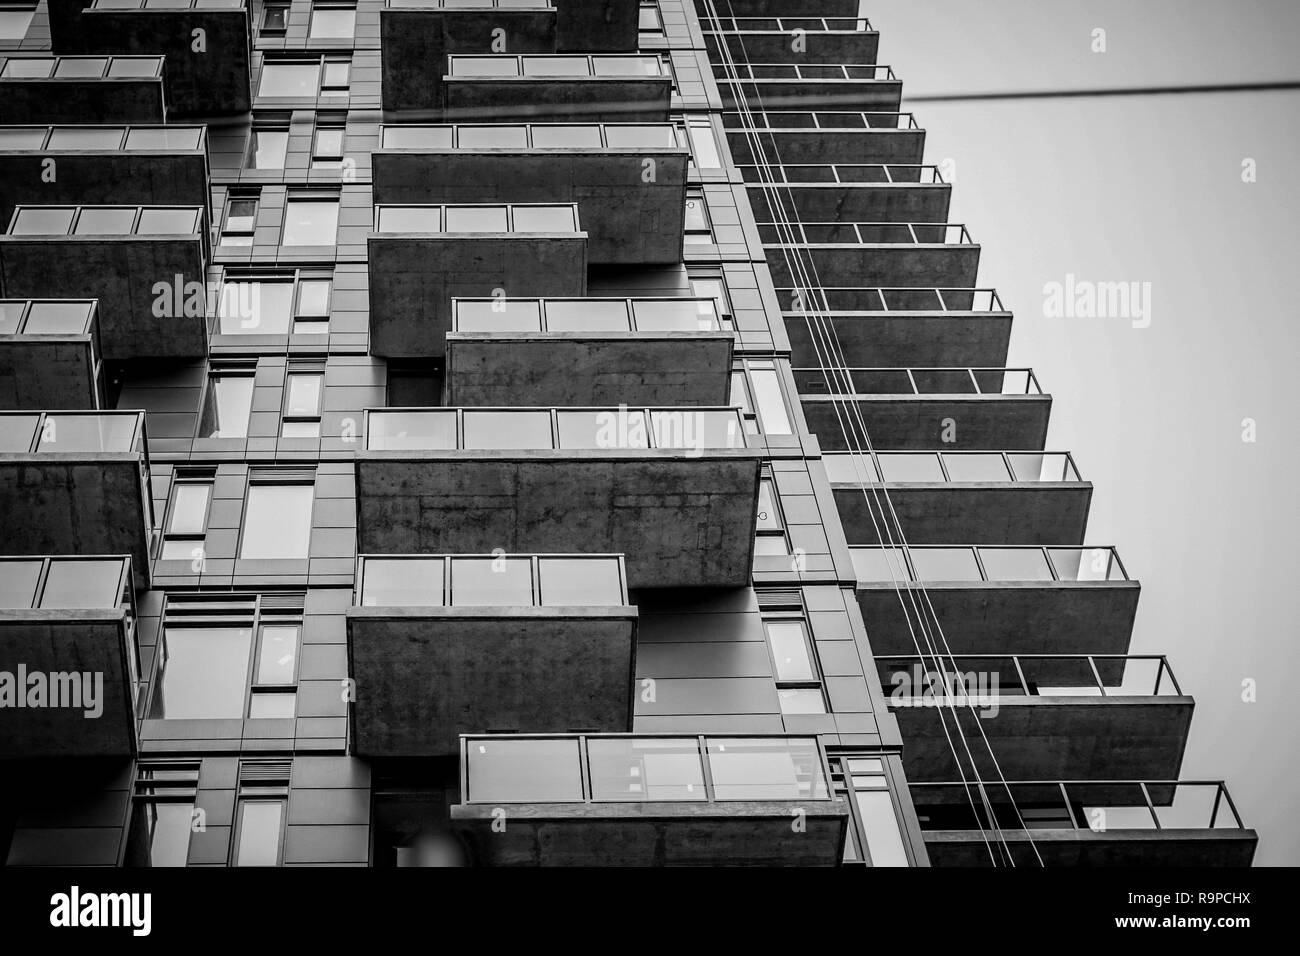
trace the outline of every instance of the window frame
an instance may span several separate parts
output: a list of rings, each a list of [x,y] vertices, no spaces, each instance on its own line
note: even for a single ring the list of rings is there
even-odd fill
[[[262,14],[258,27],[258,37],[284,37],[287,33],[291,8],[291,4],[287,2],[269,2],[264,4]],[[272,12],[283,13],[283,24],[273,26],[269,24]]]
[[[325,390],[326,364],[320,360],[305,362],[291,360],[287,365],[282,392],[280,438],[298,438],[319,440],[321,436],[321,427]],[[289,408],[292,391],[292,381],[293,376],[318,378],[319,382],[316,393],[316,412],[310,415],[291,414]],[[313,423],[317,426],[315,436],[285,436],[284,429],[285,424],[302,424]]]
[[[258,220],[261,210],[261,201],[260,190],[230,189],[225,198],[217,246],[229,248],[247,248],[253,245]],[[251,202],[253,209],[251,216],[247,217],[250,221],[247,228],[232,229],[230,223],[233,205],[240,202]],[[229,237],[234,237],[240,241],[227,241]]]
[[[195,561],[192,553],[186,558],[164,558],[167,543],[171,541],[197,542],[196,546],[200,550],[199,561],[206,560],[206,539],[213,501],[213,493],[215,482],[215,472],[211,470],[196,472],[180,470],[173,474],[162,526],[161,542],[158,552],[158,560]],[[169,529],[176,513],[178,495],[177,489],[182,486],[202,486],[206,488],[206,498],[200,524],[201,530],[197,532],[176,532]]]
[[[260,172],[285,171],[287,164],[289,139],[291,134],[291,125],[289,120],[280,118],[267,118],[261,119],[255,117],[250,127],[243,168],[245,171]],[[254,164],[257,153],[257,138],[259,133],[283,133],[285,140],[284,149],[280,157],[279,166],[259,166]]]
[[[311,533],[315,509],[317,480],[314,473],[310,480],[304,477],[301,469],[295,469],[279,477],[274,469],[263,469],[258,471],[250,470],[246,485],[240,517],[239,533],[235,555],[236,561],[285,561],[306,562],[310,560]],[[259,487],[285,487],[303,487],[310,490],[309,506],[306,518],[307,534],[307,553],[300,556],[284,557],[247,556],[243,554],[247,539],[249,510],[253,495],[253,489]]]
[[[685,209],[689,210],[691,203],[698,202],[700,213],[704,223],[704,228],[690,226],[690,213],[686,213],[684,224],[684,243],[686,247],[716,245],[716,238],[713,231],[711,217],[709,213],[704,188],[697,186],[688,186],[685,195]],[[692,239],[692,237],[705,237]]]
[[[291,190],[286,193],[282,213],[282,219],[277,246],[292,249],[337,247],[341,213],[342,197],[339,191],[323,191]],[[332,203],[335,209],[333,238],[327,243],[286,243],[285,239],[289,235],[290,223],[290,208],[295,203]],[[302,220],[296,220],[297,227],[302,228]]]
[[[785,689],[816,690],[821,700],[822,710],[818,712],[791,712],[781,711],[782,716],[817,716],[832,714],[825,686],[825,682],[810,624],[805,609],[796,609],[764,608],[761,614],[764,636],[774,683],[778,692]],[[800,625],[805,651],[813,677],[796,679],[784,679],[779,677],[779,665],[768,626],[774,623]]]
[[[871,791],[885,790],[889,795],[895,821],[908,866],[915,866],[917,862],[904,805],[899,793],[899,784],[893,764],[901,759],[897,751],[863,751],[828,752],[828,785],[832,794],[846,803],[850,811],[844,849],[846,855],[851,845],[858,859],[842,859],[842,865],[857,867],[873,867],[867,836],[867,831],[856,797],[859,788],[853,782],[853,773],[849,767],[849,760],[860,759],[880,760],[882,768],[883,787],[862,788]],[[859,776],[874,775],[874,772],[859,772]]]
[[[253,405],[253,396],[251,388],[248,406],[248,412],[243,421],[242,435],[206,435],[204,425],[209,408],[209,404],[217,401],[215,384],[217,380],[240,378],[256,379],[256,363],[244,361],[237,363],[214,362],[209,364],[205,378],[201,405],[197,416],[195,440],[247,440]],[[215,419],[220,425],[220,417]]]

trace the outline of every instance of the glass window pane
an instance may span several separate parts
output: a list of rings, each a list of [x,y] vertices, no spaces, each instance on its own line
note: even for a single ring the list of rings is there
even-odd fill
[[[611,55],[611,56],[593,56],[594,74],[598,76],[659,76],[663,74],[661,60],[656,56]]]
[[[129,414],[61,414],[48,414],[43,425],[37,451],[44,452],[130,452],[138,423],[137,418]]]
[[[450,450],[457,448],[456,415],[455,411],[419,411],[415,412],[373,412],[368,417],[367,448],[371,450],[406,449]]]
[[[2,414],[0,418],[0,451],[23,453],[30,451],[39,419],[37,415],[16,415]]]
[[[612,148],[670,148],[677,145],[676,133],[673,126],[665,124],[617,124],[605,126],[605,137],[607,145]]]
[[[907,581],[911,578],[901,549],[891,548],[860,547],[849,549],[858,583],[887,583]]]
[[[241,822],[235,862],[235,866],[275,866],[278,860],[283,801],[240,800]]]
[[[326,317],[330,314],[329,304],[332,282],[328,279],[304,279],[298,283],[298,307],[295,314],[299,317]]]
[[[206,482],[178,482],[173,487],[173,499],[171,513],[167,531],[173,534],[198,534],[204,531],[211,485]]]
[[[9,59],[6,63],[2,74],[4,78],[49,78],[56,62],[54,58],[32,58],[16,57]]]
[[[322,70],[321,87],[323,92],[327,90],[333,93],[346,90],[349,81],[350,63],[346,61],[334,60],[327,60],[323,63]]]
[[[53,302],[32,302],[23,331],[27,335],[61,335],[80,334],[86,331],[91,311],[91,305],[85,302],[69,300]]]
[[[249,487],[244,519],[240,559],[307,559],[311,530],[311,517],[314,489],[313,485],[290,485],[254,484]]]
[[[258,97],[313,97],[317,96],[320,71],[320,64],[316,61],[306,62],[263,62],[258,90]]]
[[[315,157],[342,157],[344,150],[344,141],[345,133],[344,129],[336,127],[318,127],[315,133],[314,153]]]
[[[309,374],[294,373],[287,376],[287,397],[285,415],[296,417],[304,417],[319,416],[321,407],[320,401],[324,375],[315,373]]]
[[[514,232],[552,232],[563,233],[575,231],[575,218],[572,206],[562,205],[535,205],[527,206],[517,205],[512,207],[512,223]]]
[[[144,812],[148,814],[150,839],[149,858],[151,867],[181,867],[187,864],[194,804],[186,802],[150,802],[144,805]]]
[[[585,449],[608,448],[625,449],[649,447],[649,432],[645,413],[639,410],[615,410],[581,411],[559,410],[557,414],[559,439],[559,447],[565,449]]]
[[[249,167],[253,169],[284,169],[287,151],[288,130],[254,129],[251,134],[251,141],[249,157]]]
[[[29,7],[22,7],[0,8],[0,38],[8,40],[20,40],[25,37],[35,12],[35,4]]]
[[[499,232],[503,233],[508,231],[508,219],[506,206],[446,206],[446,232],[452,233],[461,232]]]
[[[471,56],[457,55],[449,59],[450,74],[454,76],[518,76],[518,62],[514,56]]]
[[[312,8],[308,37],[312,39],[351,39],[354,35],[355,30],[356,8]]]
[[[107,65],[107,57],[65,57],[60,59],[55,69],[54,76],[58,78],[98,78],[103,76]]]
[[[873,866],[908,867],[908,861],[890,794],[887,790],[857,790],[855,794],[855,800],[860,816]]]
[[[246,438],[252,402],[254,379],[252,375],[212,375],[210,379],[203,415],[200,423],[199,438]]]
[[[744,435],[736,412],[719,410],[676,410],[652,410],[651,415],[656,447],[701,450],[708,448],[744,448]]]
[[[710,303],[701,311],[702,300],[690,299],[675,300],[635,300],[632,305],[638,331],[692,332],[717,330],[718,324]]]
[[[707,168],[721,168],[723,165],[712,128],[708,121],[702,122],[693,120],[688,123],[687,128],[691,144],[692,154],[696,165],[702,169]]]
[[[66,235],[71,227],[75,209],[71,207],[23,207],[18,210],[9,232],[12,235]]]
[[[702,196],[687,197],[685,208],[685,231],[690,232],[709,232],[709,223]]]
[[[188,127],[166,128],[137,128],[129,129],[126,142],[126,150],[191,150],[200,148],[202,132],[200,128]]]
[[[293,718],[296,714],[296,692],[272,692],[270,693],[254,693],[250,697],[249,717],[255,719],[278,719]]]
[[[625,300],[563,300],[556,299],[545,301],[546,330],[575,332],[596,331],[629,331],[631,327]]]
[[[809,681],[816,680],[817,676],[810,657],[803,623],[799,621],[765,621],[765,628],[776,666],[776,678],[780,681]]]
[[[829,481],[834,484],[861,484],[879,481],[875,466],[870,456],[864,453],[858,454],[825,454],[822,459]]]
[[[574,738],[544,739],[479,738],[469,740],[467,750],[468,802],[492,803],[582,802],[583,793],[578,740]]]
[[[579,77],[589,75],[589,65],[586,56],[545,55],[547,56],[526,56],[522,57],[524,76],[558,76]]]
[[[953,581],[980,581],[981,577],[973,549],[969,548],[923,548],[911,548],[910,553],[918,580],[928,582]]]
[[[707,798],[698,741],[688,738],[591,738],[587,740],[592,799],[596,801],[699,801]]]
[[[716,800],[775,800],[826,799],[828,793],[816,743],[812,739],[796,738],[774,741],[746,738],[724,738],[710,737],[706,742]]]
[[[148,207],[142,210],[137,228],[137,235],[190,235],[198,232],[199,211],[197,209]]]
[[[532,299],[494,299],[490,300],[459,300],[456,305],[456,330],[466,332],[532,332],[541,331],[539,301]]]
[[[880,471],[886,482],[918,482],[941,483],[944,479],[938,456],[933,453],[878,453],[877,457]]]
[[[602,147],[600,126],[595,124],[577,125],[558,125],[545,124],[532,127],[532,147],[540,149],[549,149],[598,148]]]
[[[767,435],[790,434],[791,428],[780,387],[778,375],[774,368],[764,368],[752,362],[749,369],[749,377],[763,431]]]
[[[133,207],[84,207],[78,215],[74,229],[74,235],[130,235],[135,221],[137,210]]]
[[[449,126],[406,126],[395,125],[383,127],[381,149],[450,149],[453,145],[453,128]]]
[[[112,60],[108,70],[107,76],[116,78],[153,77],[158,75],[161,64],[161,59],[157,57],[126,57],[116,56]]]
[[[283,335],[288,333],[294,284],[290,281],[228,280],[223,284],[219,306],[220,334],[254,334]]]
[[[539,569],[542,606],[620,606],[626,603],[623,597],[619,564],[616,559],[596,558],[552,558],[539,558]]]
[[[394,559],[365,558],[363,569],[362,606],[389,606],[436,607],[444,605],[444,581],[443,558]]]
[[[757,531],[769,530],[781,531],[783,527],[779,510],[777,506],[773,482],[765,478],[759,483],[758,502]]]
[[[551,449],[552,445],[550,413],[546,411],[474,411],[464,412],[464,449]]]
[[[819,688],[778,688],[778,697],[781,713],[786,714],[822,714],[826,712],[823,696]]]
[[[1052,576],[1045,554],[1039,548],[1000,548],[987,547],[978,549],[988,580],[998,581],[1051,580]]]
[[[41,149],[45,141],[46,131],[45,127],[9,127],[0,129],[0,150],[8,151],[35,150]]]
[[[459,126],[456,131],[457,145],[461,149],[480,148],[526,148],[528,144],[528,134],[526,126],[502,125],[496,126]]]
[[[405,233],[436,232],[441,231],[441,208],[437,206],[378,206],[378,232]]]
[[[27,304],[22,300],[5,300],[0,302],[0,334],[5,335],[17,334]]]
[[[339,205],[337,200],[318,200],[290,199],[286,205],[282,246],[327,246],[335,244]]]
[[[42,567],[42,561],[13,561],[5,560],[0,562],[0,608],[31,608],[34,604],[36,587]]]
[[[56,127],[51,130],[46,148],[50,150],[60,149],[115,150],[121,146],[125,131],[124,127],[95,128]]]
[[[167,627],[161,641],[161,661],[148,717],[156,719],[243,719],[252,631],[247,628],[187,628]]]
[[[947,453],[942,457],[951,482],[1004,482],[1010,480],[1010,475],[1001,454],[991,453],[973,453],[955,454]]]
[[[451,560],[451,605],[457,607],[478,607],[533,606],[531,559],[499,557],[489,558],[472,558],[458,557]]]

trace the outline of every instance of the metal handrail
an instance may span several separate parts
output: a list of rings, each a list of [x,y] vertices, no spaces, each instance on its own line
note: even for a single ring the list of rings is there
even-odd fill
[[[864,131],[875,132],[901,130],[905,131],[922,130],[913,113],[897,111],[787,110],[773,110],[756,113],[743,124],[745,128],[779,132],[811,129],[831,131]],[[822,122],[822,117],[855,117],[861,120],[861,124],[841,125],[827,125]],[[811,125],[778,123],[773,125],[772,119],[776,117],[792,117],[801,119],[811,119]],[[887,117],[893,122],[889,125],[876,125],[871,123],[872,118],[880,119]],[[736,110],[724,110],[724,115],[738,115]],[[729,130],[740,134],[744,130]]]
[[[923,480],[919,481],[891,479],[886,476],[879,460],[930,458],[936,462],[941,482],[954,484],[995,482],[1022,483],[1055,483],[1084,481],[1070,451],[984,451],[968,450],[948,452],[873,450],[869,452],[823,452],[822,460],[852,460],[855,477],[847,483],[857,486],[865,484],[887,484],[906,485],[928,483]],[[1005,478],[978,479],[974,482],[967,479],[952,477],[948,458],[976,457],[998,457],[1007,474]],[[1013,460],[1019,456],[1061,461],[1060,477],[1043,479],[1041,469],[1038,476],[1022,477]],[[832,484],[838,483],[831,477]]]
[[[746,163],[735,163],[737,170],[761,169],[779,174],[779,182],[795,184],[832,182],[842,184],[862,185],[896,184],[905,185],[941,185],[946,184],[937,165],[927,164],[878,163],[870,164],[829,163],[825,164],[805,163],[793,163],[778,165],[769,165]],[[844,173],[851,170],[880,171],[880,177],[871,179],[845,178]],[[791,175],[792,172],[807,172],[812,170],[829,171],[831,179],[809,179],[805,176]],[[914,178],[896,176],[896,170],[916,170],[918,175]],[[749,184],[750,188],[763,187],[771,184],[757,182]]]
[[[441,566],[441,577],[438,583],[440,601],[435,605],[393,605],[402,607],[441,606],[452,608],[470,606],[457,604],[456,597],[454,567],[457,562],[529,560],[531,607],[556,606],[547,604],[542,582],[542,562],[550,559],[593,561],[613,564],[618,573],[618,606],[629,606],[625,564],[623,554],[571,553],[478,554],[384,554],[372,553],[357,555],[352,604],[359,607],[385,605],[371,605],[366,603],[367,580],[366,575],[368,561],[404,561],[428,563],[439,562]],[[582,602],[579,606],[612,606],[607,603]]]
[[[19,81],[82,81],[99,79],[124,80],[155,79],[160,77],[165,57],[160,56],[138,55],[106,55],[41,56],[35,57],[0,56],[0,80]],[[62,61],[88,61],[90,60],[104,60],[104,65],[99,76],[80,76],[60,77],[55,75]],[[48,73],[42,76],[14,76],[5,74],[12,63],[21,61],[34,62],[49,62],[51,65]],[[144,74],[134,73],[116,76],[111,75],[114,62],[119,61],[153,61],[155,66],[153,74]]]
[[[704,33],[709,34],[743,32],[777,32],[786,33],[798,29],[806,31],[811,30],[822,32],[874,32],[869,20],[865,17],[779,17],[725,17],[711,18],[704,24]]]
[[[776,289],[780,301],[793,303],[790,312],[806,312],[810,302],[821,312],[1006,312],[997,290],[991,288],[928,287],[820,287],[812,290],[783,286]],[[875,307],[863,309],[839,309],[831,301],[849,293],[864,297],[870,302],[874,300]],[[913,299],[920,296],[934,298],[936,308],[891,308],[891,299]],[[958,308],[953,303],[970,299],[971,305],[967,308]],[[986,303],[987,308],[976,308],[977,304]]]
[[[755,63],[747,62],[736,65],[737,72],[746,74],[733,77],[719,77],[719,82],[791,79],[801,81],[866,81],[897,82],[897,77],[889,64],[809,64],[787,63]],[[756,75],[756,71],[770,71],[775,75]]]
[[[1051,583],[1109,583],[1115,581],[1131,582],[1130,578],[1114,545],[910,545],[905,548],[886,545],[850,545],[850,557],[856,554],[881,554],[888,563],[891,573],[890,578],[870,579],[858,578],[858,584],[891,583],[898,576],[910,582],[934,583],[942,581],[998,584],[1011,581],[1047,581]],[[1041,552],[1051,578],[990,577],[982,554],[1001,551]],[[977,577],[943,578],[918,574],[913,556],[931,551],[971,551]],[[1064,575],[1052,552],[1091,553],[1095,576],[1081,577]]]
[[[12,331],[7,332],[0,326],[0,335],[10,335],[17,336],[28,335],[49,338],[61,335],[85,335],[92,331],[98,300],[90,299],[27,299],[0,299],[0,306],[11,304],[21,304],[18,310],[19,316]],[[28,333],[27,326],[32,316],[32,307],[36,305],[48,304],[64,307],[79,303],[85,306],[85,320],[80,330],[75,332],[54,333],[38,331]]]
[[[136,410],[106,410],[98,411],[0,411],[0,423],[6,419],[27,418],[33,419],[31,435],[26,449],[8,452],[12,454],[87,454],[102,453],[117,454],[134,452],[142,449],[145,423],[145,412]],[[58,421],[64,419],[103,419],[128,417],[134,420],[130,439],[124,448],[111,449],[95,448],[43,448],[43,444],[54,444],[58,442]],[[47,443],[46,435],[52,436]]]
[[[761,222],[756,222],[762,241],[770,245],[802,244],[807,245],[827,244],[832,245],[897,245],[901,244],[954,246],[975,244],[965,224],[961,223],[887,222],[835,222],[799,221],[792,223]],[[863,232],[864,227],[893,238],[885,239]],[[787,242],[787,233],[793,228],[797,235],[794,243]],[[941,231],[942,239],[935,240],[929,233]],[[848,229],[852,229],[852,238],[846,238],[841,234]],[[762,238],[774,233],[775,239]]]
[[[1077,694],[1052,694],[1051,690],[1068,687],[1074,692],[1090,686],[1098,697],[1113,697],[1184,696],[1165,655],[1077,654],[960,654],[939,656],[938,661],[944,678],[964,676],[963,671],[977,675],[996,673],[1001,677],[1004,671],[987,666],[994,662],[1010,662],[1020,696],[1065,697]],[[1150,691],[1127,690],[1121,685],[1107,684],[1101,675],[1099,663],[1156,662]],[[1033,680],[1026,676],[1026,664],[1030,665],[1029,674],[1034,674],[1033,662],[1047,662],[1051,664],[1086,663],[1088,682],[1078,684],[1061,681]],[[932,659],[921,655],[877,655],[874,660],[882,671],[893,662],[919,664],[931,673]],[[953,695],[947,683],[940,685],[944,702],[961,698],[961,694]],[[1162,684],[1167,676],[1173,693],[1162,692]],[[994,694],[1003,697],[1000,683]],[[966,668],[962,662],[973,662],[973,666]],[[946,669],[950,666],[957,669],[951,672]]]
[[[855,367],[824,368],[820,367],[794,367],[791,371],[796,376],[807,375],[817,382],[823,382],[828,372],[834,386],[848,390],[830,393],[837,396],[872,396],[896,394],[910,395],[1044,395],[1032,367],[881,367],[877,368]],[[942,373],[946,376],[964,372],[973,387],[968,391],[939,391],[922,388],[917,379],[917,373]],[[890,374],[900,379],[905,374],[909,387],[907,391],[887,392],[859,389],[855,383],[854,373]],[[995,390],[984,390],[979,379],[980,373],[1001,378],[1002,384]],[[1024,389],[1011,392],[1005,391],[1007,375],[1024,376]]]

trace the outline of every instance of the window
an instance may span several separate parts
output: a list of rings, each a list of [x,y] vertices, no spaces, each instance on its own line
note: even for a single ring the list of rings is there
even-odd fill
[[[742,369],[733,370],[731,404],[741,410],[747,433],[760,432],[771,435],[792,433],[776,363],[772,360],[749,359],[742,362]]]
[[[187,475],[182,471],[173,480],[162,546],[158,557],[163,560],[181,560],[201,562],[204,556],[205,535],[213,485],[212,475]]]
[[[350,61],[346,59],[336,58],[325,58],[322,63],[322,69],[320,87],[321,95],[346,95],[349,89]]]
[[[850,824],[844,850],[844,863],[875,866],[909,866],[909,858],[890,784],[889,759],[884,753],[869,755],[832,756],[830,760],[832,785],[835,795],[846,803],[850,810]]]
[[[138,766],[132,801],[132,816],[126,863],[132,867],[181,867],[187,865],[191,832],[195,830],[195,811],[200,764],[196,761],[181,762],[167,761],[142,761]]]
[[[223,283],[218,306],[219,333],[225,335],[251,334],[262,335],[286,335],[289,329],[290,309],[294,294],[294,278],[290,275],[272,278],[227,278]]]
[[[257,96],[267,98],[314,98],[318,96],[344,95],[348,92],[350,59],[334,55],[307,59],[264,60],[259,80]]]
[[[0,7],[0,40],[20,40],[24,39],[36,9],[37,4],[22,4],[24,5]]]
[[[253,237],[258,210],[258,198],[256,194],[242,194],[232,193],[227,199],[219,244],[223,246],[252,246]]]
[[[291,764],[287,761],[245,761],[240,763],[240,777],[234,830],[232,866],[276,866],[282,863],[286,808]]]
[[[289,617],[279,618],[265,616],[259,628],[253,676],[250,691],[248,718],[293,718],[296,714],[297,671],[301,633],[301,621]]]
[[[308,277],[299,279],[297,286],[297,299],[294,312],[293,329],[294,334],[327,334],[329,329],[332,282],[329,278]]]
[[[712,125],[709,118],[705,117],[688,117],[685,121],[692,157],[696,166],[701,169],[708,169],[722,168],[724,164],[719,153]]]
[[[286,376],[282,414],[281,438],[319,438],[321,425],[321,406],[325,371],[319,366],[304,367],[291,365]]]
[[[269,125],[255,125],[251,131],[249,147],[245,165],[249,169],[283,169],[285,165],[289,132],[288,125]]]
[[[289,4],[268,4],[264,5],[260,35],[265,37],[282,36],[286,34],[289,9]]]
[[[176,626],[166,621],[159,642],[159,667],[155,677],[148,717],[152,719],[240,719],[244,718],[249,657],[253,633],[250,626]]]
[[[714,240],[706,207],[703,190],[698,188],[689,188],[686,195],[685,214],[685,243],[690,244],[713,244]]]
[[[723,273],[717,270],[702,271],[688,270],[690,287],[693,296],[714,299],[716,303],[716,309],[722,328],[726,330],[734,330],[734,319]]]
[[[343,165],[344,149],[344,127],[341,123],[318,123],[314,135],[311,168],[315,170],[341,170]]]
[[[308,39],[353,39],[355,31],[356,5],[312,5]]]
[[[330,246],[336,242],[339,201],[337,197],[331,197],[291,196],[286,202],[281,246]]]
[[[773,479],[767,475],[760,479],[759,485],[755,556],[766,555],[789,555],[784,522],[780,511],[779,500]]]
[[[314,484],[302,481],[279,481],[275,472],[254,473],[250,477],[245,509],[239,557],[243,559],[307,559],[310,542]]]
[[[246,438],[252,403],[254,378],[252,366],[245,366],[233,371],[216,368],[209,375],[199,427],[198,438]]]
[[[663,25],[658,3],[653,0],[646,2],[640,2],[638,26],[639,40],[643,41],[653,38],[661,38],[665,36]]]
[[[827,712],[821,682],[805,620],[801,612],[770,612],[764,615],[763,624],[773,667],[782,714],[823,714]]]

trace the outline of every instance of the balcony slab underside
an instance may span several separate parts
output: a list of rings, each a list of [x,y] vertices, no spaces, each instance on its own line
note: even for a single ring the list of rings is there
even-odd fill
[[[468,842],[474,861],[485,866],[707,866],[730,865],[779,866],[839,866],[847,824],[847,808],[842,802],[809,800],[760,802],[641,802],[586,804],[503,804],[508,824],[504,831],[495,826],[492,805],[458,805],[451,808],[451,821]],[[803,811],[806,828],[798,833],[790,825],[797,809]]]
[[[452,297],[491,297],[508,279],[510,296],[582,297],[586,295],[587,264],[586,233],[544,234],[460,234],[371,235],[368,239],[369,265],[370,351],[382,357],[423,358],[444,356],[446,334],[452,326]]]
[[[732,59],[738,63],[842,64],[875,64],[877,60],[880,34],[876,31],[806,29],[799,37],[798,50],[792,30],[742,30],[736,33],[728,29],[729,23],[723,22],[724,33],[705,33],[705,42],[712,62],[721,65],[721,45],[724,40]]]
[[[994,545],[1082,545],[1093,487],[1088,482],[1031,482],[947,483],[939,482],[874,485],[832,483],[832,490],[849,545],[887,545],[905,539],[910,545],[946,545],[959,540]]]
[[[688,153],[683,149],[667,150],[526,150],[454,151],[377,151],[373,155],[375,203],[388,204],[419,203],[578,203],[580,224],[588,236],[588,257],[592,265],[645,265],[678,263],[682,259],[686,180]],[[653,161],[653,181],[644,181],[647,160]]]
[[[147,578],[140,586],[147,586],[148,553],[151,517],[142,455],[109,453],[60,455],[0,453],[0,552],[10,555],[130,554],[138,574]]]
[[[562,733],[579,726],[605,732],[628,732],[631,726],[636,623],[635,607],[420,608],[353,607],[347,615],[350,674],[358,688],[352,712],[355,752],[368,756],[454,755],[459,749],[458,735],[506,729],[522,733]]]
[[[918,607],[926,608],[928,598],[954,654],[1059,654],[1064,653],[1127,654],[1141,586],[1135,581],[1107,582],[992,582],[930,583],[913,597]],[[856,594],[875,654],[916,654],[898,594],[889,582],[877,584],[858,584]],[[907,599],[913,630],[917,627],[911,599]]]
[[[1184,696],[1079,697],[1075,696],[1002,696],[973,700],[974,714],[965,705],[957,707],[957,722],[970,742],[971,756],[983,777],[996,779],[999,772],[1007,779],[1118,779],[1148,776],[1169,779],[1178,777],[1192,716],[1193,700]],[[896,717],[904,741],[903,762],[908,779],[913,782],[948,781],[960,775],[948,735],[957,737],[953,708],[932,706],[890,706],[890,712]],[[965,771],[969,772],[969,758],[959,745]],[[990,747],[998,760],[995,767],[989,753]]]
[[[18,204],[77,205],[171,205],[209,207],[210,199],[208,163],[202,151],[170,153],[117,151],[34,151],[0,153],[0,223],[7,223]],[[52,181],[45,179],[48,159],[53,161],[59,175]]]
[[[997,832],[999,845],[1005,841],[1017,866],[1036,866],[1039,858],[1048,866],[1200,867],[1204,866],[1245,867],[1251,864],[1258,841],[1256,831],[1247,829],[1206,829],[1112,830],[1108,831],[1036,829],[1032,831],[1003,829]],[[989,834],[978,830],[926,831],[924,839],[930,861],[933,866],[971,867],[991,865],[988,846]]]
[[[780,287],[801,285],[790,273],[789,258],[793,257],[825,287],[920,287],[973,288],[976,283],[980,252],[978,244],[907,243],[785,243],[763,242],[775,284]]]
[[[79,757],[128,757],[136,753],[136,718],[133,705],[128,653],[135,653],[127,644],[134,638],[124,609],[0,610],[0,671],[13,675],[14,686],[5,690],[22,698],[26,706],[17,706],[16,699],[6,700],[3,715],[5,733],[0,734],[0,758]],[[32,675],[40,673],[45,681],[43,704],[34,707]],[[20,668],[29,676],[25,684],[18,684]],[[96,700],[88,702],[82,694],[89,688]],[[75,685],[75,694],[67,696]]]
[[[693,452],[559,451],[365,452],[357,459],[358,547],[364,553],[489,553],[500,547],[508,553],[625,553],[629,587],[745,586],[749,583],[761,456],[757,450],[735,449]]]
[[[1045,445],[1052,399],[1046,395],[981,395],[977,396],[897,395],[872,395],[842,396],[801,394],[800,398],[809,432],[817,434],[823,450],[850,451],[843,431],[851,420],[859,445],[864,426],[874,448],[907,451],[1000,450],[1006,448],[1039,452]]]
[[[380,10],[380,42],[382,73],[382,101],[385,111],[438,111],[444,107],[441,67],[452,54],[480,54],[492,50],[500,30],[505,30],[511,54],[556,53],[556,11],[552,9],[513,9],[485,5],[480,10],[438,9],[401,9],[387,8]]]
[[[102,403],[96,355],[90,334],[45,337],[0,335],[0,410],[83,410],[100,408]]]
[[[823,111],[899,112],[903,84],[896,80],[864,79],[783,78],[759,79],[731,79],[719,74],[721,69],[715,65],[714,72],[724,109],[737,109],[737,88],[751,110],[781,111],[806,110],[811,104]]]
[[[882,367],[1004,367],[1007,357],[1013,317],[1009,312],[973,313],[918,312],[862,313],[817,313],[817,323],[810,328],[811,315],[790,312],[783,317],[792,352],[792,366],[819,368],[828,357],[851,367],[874,365]],[[833,345],[834,356],[827,354]],[[827,325],[831,332],[822,332]]]
[[[728,143],[735,163],[742,164],[755,162],[751,136],[756,137],[761,162],[774,165],[831,163],[920,165],[923,161],[925,132],[919,129],[875,128],[847,129],[813,129],[793,128],[747,132],[747,127],[733,114],[724,114]],[[810,104],[805,101],[796,109],[806,109]]]
[[[250,75],[251,57],[249,12],[245,9],[123,10],[87,9],[82,12],[79,53],[97,55],[165,55],[167,106],[174,114],[205,116],[246,113],[251,107]],[[204,42],[201,50],[195,50],[196,31],[202,31]]]
[[[162,77],[136,79],[32,80],[0,80],[0,125],[84,124],[89,121],[110,124],[163,124],[168,117]]]
[[[174,287],[178,276],[182,289],[205,286],[203,245],[199,236],[169,237],[50,237],[0,236],[0,269],[3,273],[5,295],[12,298],[97,298],[103,356],[111,361],[138,358],[195,358],[207,354],[206,318],[199,309],[176,308]],[[166,283],[168,291],[161,305],[155,284]]]
[[[446,98],[446,119],[453,122],[482,121],[506,121],[606,123],[623,122],[662,123],[668,121],[671,95],[671,79],[666,76],[628,78],[624,77],[577,77],[569,78],[448,76],[443,79]]]
[[[827,183],[798,181],[802,171],[788,168],[786,175],[790,182],[766,186],[766,178],[753,180],[754,170],[745,168],[748,196],[757,221],[773,222],[772,207],[791,219],[804,222],[861,222],[934,223],[947,221],[951,196],[951,185],[939,183]]]
[[[476,333],[454,332],[447,334],[447,376],[449,404],[468,406],[507,406],[525,401],[531,405],[683,405],[724,406],[728,404],[734,337],[730,332],[637,333],[590,334],[566,332],[510,333]]]

